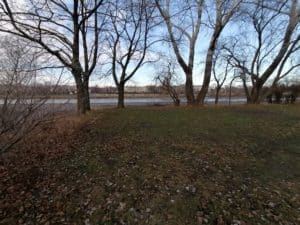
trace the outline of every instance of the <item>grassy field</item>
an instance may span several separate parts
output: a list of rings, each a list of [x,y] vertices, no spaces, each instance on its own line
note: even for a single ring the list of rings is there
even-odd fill
[[[47,125],[36,135],[23,143],[15,150],[1,159],[0,170],[1,179],[0,204],[0,224],[153,224],[188,225],[197,224],[235,225],[256,224],[300,224],[300,106],[250,106],[218,107],[210,106],[199,108],[186,107],[176,108],[169,107],[129,108],[123,110],[109,109],[92,112],[84,118],[73,117],[61,119],[53,125]]]

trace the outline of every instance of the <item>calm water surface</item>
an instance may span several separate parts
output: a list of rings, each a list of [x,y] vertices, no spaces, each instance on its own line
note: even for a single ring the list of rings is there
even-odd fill
[[[159,105],[172,104],[172,100],[167,98],[127,98],[129,99],[125,99],[125,105],[141,106],[144,105]],[[99,106],[112,106],[117,104],[117,98],[91,98],[90,101],[92,105]],[[77,102],[77,100],[75,99],[48,99],[45,104],[74,104],[74,106]],[[232,98],[231,101],[233,103],[243,103],[247,102],[245,98]],[[220,98],[218,103],[228,103],[228,98]],[[214,98],[206,98],[205,101],[207,103],[214,103]],[[186,99],[181,99],[182,104],[186,103]],[[0,104],[3,104],[3,100],[1,98],[0,100]]]

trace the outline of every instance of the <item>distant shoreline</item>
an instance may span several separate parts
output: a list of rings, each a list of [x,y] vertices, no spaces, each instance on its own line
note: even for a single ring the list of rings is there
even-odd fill
[[[155,98],[166,99],[170,99],[170,96],[166,94],[140,93],[126,93],[125,96],[125,98]],[[90,94],[90,98],[92,99],[111,98],[118,98],[118,94],[116,93],[112,93],[108,94]],[[48,98],[53,99],[75,99],[77,98],[76,94],[71,94],[73,95],[52,95]],[[232,96],[232,98],[246,98],[243,96]],[[219,98],[228,98],[228,96],[224,96],[220,95]],[[185,97],[185,95],[180,95],[180,98],[184,99]],[[215,96],[207,96],[207,98],[215,98]]]
[[[143,106],[144,105],[168,105],[173,104],[172,98],[165,96],[161,97],[135,97],[127,98],[125,96],[125,105]],[[111,106],[116,105],[118,100],[117,97],[100,97],[96,98],[92,96],[91,95],[90,101],[91,105],[106,106]],[[64,98],[54,98],[52,97],[45,99],[45,104],[50,105],[52,104],[57,105],[73,105],[77,104],[77,99],[73,96],[74,97]],[[234,104],[241,104],[246,103],[246,98],[237,98],[233,97],[232,99],[231,97],[231,103]],[[205,104],[214,104],[216,98],[212,98],[208,97],[205,100]],[[222,104],[226,104],[230,103],[228,98],[221,98],[223,97],[219,98],[219,103]],[[185,97],[181,97],[181,105],[185,105],[187,101]],[[0,105],[3,104],[3,99],[2,101],[0,97]],[[29,102],[33,99],[28,99]]]

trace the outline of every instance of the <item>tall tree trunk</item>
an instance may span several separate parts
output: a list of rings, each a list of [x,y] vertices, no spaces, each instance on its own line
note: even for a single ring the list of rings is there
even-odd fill
[[[118,86],[118,103],[117,107],[119,108],[123,108],[125,107],[124,102],[124,94],[125,90],[124,92],[125,87],[125,83],[124,82],[120,82]]]
[[[86,111],[90,111],[91,110],[90,101],[89,85],[89,79],[86,79],[83,84],[84,88],[83,86],[84,90],[84,95],[85,99],[84,102]]]
[[[215,104],[218,104],[219,100],[219,93],[221,88],[219,87],[217,87],[216,90],[215,100]]]
[[[247,103],[255,104],[259,104],[260,102],[260,94],[262,86],[261,86],[257,83],[256,82],[253,86],[251,91],[250,102]]]
[[[228,101],[229,105],[231,105],[232,91],[232,86],[235,79],[236,78],[233,78],[230,83],[229,90],[229,103]]]
[[[198,93],[197,100],[197,104],[203,105],[204,103],[205,98],[207,94],[211,78],[212,69],[213,65],[213,58],[220,35],[224,27],[224,25],[222,25],[222,19],[221,21],[217,19],[218,20],[214,31],[214,32],[211,38],[208,50],[206,56],[205,68],[203,82],[200,92]]]
[[[202,105],[204,104],[204,102],[206,95],[208,91],[209,86],[211,77],[212,63],[214,51],[215,47],[211,48],[210,48],[207,53],[205,69],[204,75],[203,82],[200,92],[198,93],[197,100],[197,104]]]
[[[85,94],[84,87],[82,82],[77,80],[76,79],[76,83],[77,99],[77,112],[80,114],[85,114],[87,110],[86,111]]]
[[[75,79],[76,84],[77,98],[77,112],[81,114],[85,114],[86,112],[90,110],[90,104],[89,93],[89,89],[88,80],[84,81],[82,81],[80,72],[76,71],[73,71],[73,75]]]
[[[185,90],[187,100],[187,104],[189,105],[193,105],[195,104],[195,100],[193,86],[192,72],[188,73],[186,73],[186,77]]]
[[[247,104],[251,104],[251,102],[252,102],[250,93],[245,79],[242,79],[244,91],[245,92],[246,100]]]
[[[229,89],[229,102],[228,100],[229,105],[231,105],[232,91],[232,84],[231,82]]]
[[[261,100],[261,92],[263,87],[264,81],[263,81],[259,79],[258,79],[254,82],[253,83],[250,95],[247,99],[247,103],[255,104],[259,104]]]

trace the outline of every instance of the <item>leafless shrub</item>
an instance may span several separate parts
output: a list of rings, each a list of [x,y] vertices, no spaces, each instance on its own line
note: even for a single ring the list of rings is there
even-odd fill
[[[175,106],[179,106],[180,104],[180,99],[179,94],[176,89],[174,85],[178,82],[178,78],[176,74],[176,66],[174,62],[170,61],[166,64],[168,65],[163,65],[161,71],[160,70],[155,78],[156,82],[157,80],[163,88],[169,95],[172,99]]]
[[[1,49],[0,66],[0,154],[7,151],[15,144],[23,138],[42,122],[49,118],[50,111],[44,105],[47,99],[48,93],[41,93],[37,91],[36,84],[36,78],[39,72],[35,70],[38,58],[42,56],[42,53],[34,50],[28,43],[23,40],[9,36],[3,39],[0,44]]]

